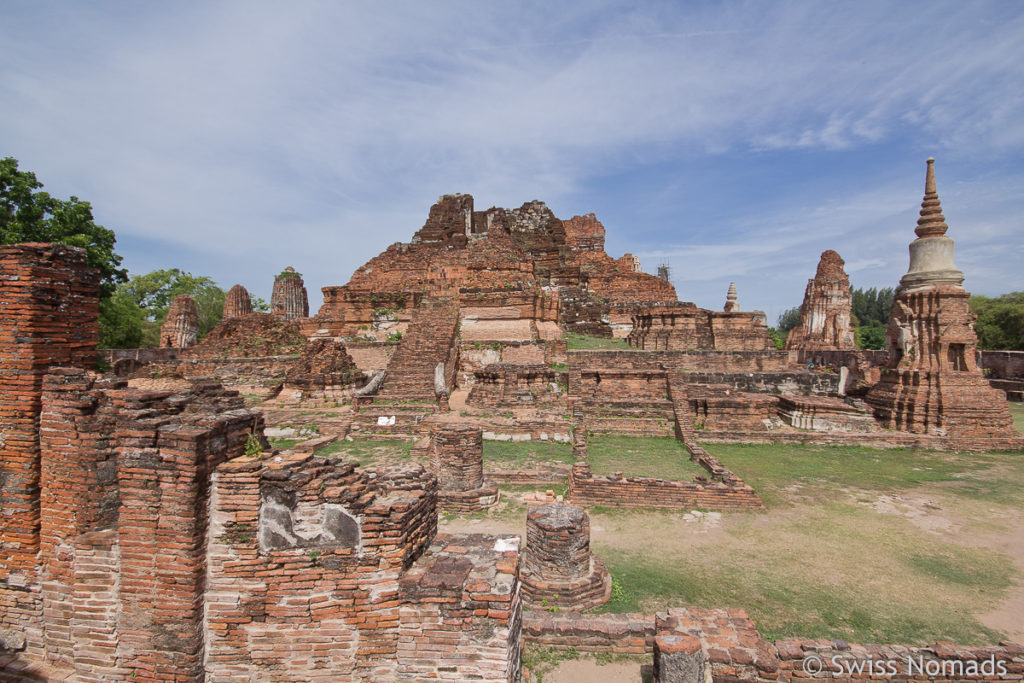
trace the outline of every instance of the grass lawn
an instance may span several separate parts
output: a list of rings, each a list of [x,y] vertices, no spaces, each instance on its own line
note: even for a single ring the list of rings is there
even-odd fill
[[[703,526],[683,522],[680,512],[592,510],[592,547],[609,568],[614,579],[613,600],[598,609],[603,612],[652,611],[675,605],[744,607],[766,638],[840,638],[853,642],[925,644],[946,639],[969,644],[992,644],[1003,635],[981,623],[979,616],[999,606],[1013,585],[1024,583],[1024,574],[1004,551],[1020,526],[1024,504],[1024,453],[954,453],[838,447],[711,444],[708,450],[758,490],[768,511],[723,513],[721,522]]]
[[[508,441],[494,441],[488,440],[483,442],[483,456],[485,469],[500,469],[504,470],[527,469],[534,467],[539,463],[546,462],[574,463],[574,459],[571,444],[536,440],[516,442]]]
[[[588,460],[595,475],[610,475],[616,472],[621,472],[626,476],[640,476],[676,480],[692,481],[697,475],[708,475],[705,470],[690,460],[690,455],[680,442],[671,437],[657,437],[641,438],[602,436],[593,436],[588,439]]]
[[[379,440],[357,439],[350,441],[343,439],[339,439],[316,451],[315,455],[336,458],[341,460],[358,462],[362,466],[392,463],[402,461],[410,461],[410,449],[413,442],[397,440],[383,441]]]
[[[1019,432],[1024,433],[1024,403],[1018,402],[1009,402],[1008,404],[1014,421],[1014,425]]]
[[[567,350],[599,350],[603,349],[618,350],[630,350],[631,348],[625,339],[608,338],[574,333],[568,333],[566,337],[567,345]]]

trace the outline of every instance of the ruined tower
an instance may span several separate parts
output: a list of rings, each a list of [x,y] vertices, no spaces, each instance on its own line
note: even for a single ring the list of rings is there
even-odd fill
[[[961,285],[964,277],[953,262],[954,242],[946,233],[948,229],[936,189],[933,160],[928,158],[925,193],[916,231],[917,237],[910,245],[910,265],[897,288],[886,337],[889,358],[880,380],[866,397],[884,427],[918,433],[964,437],[1014,437],[1016,433],[1003,395],[989,386],[976,363],[975,353],[977,342],[974,326],[975,317],[968,307],[968,294]]]
[[[305,318],[309,316],[308,296],[301,275],[290,266],[275,278],[270,303],[270,313],[283,320],[291,320],[297,318]]]
[[[728,289],[726,302],[724,308],[724,312],[737,312],[740,310],[738,300],[737,291],[734,283],[731,281]]]
[[[851,324],[851,309],[852,299],[848,275],[844,272],[844,262],[838,253],[832,250],[826,250],[821,255],[815,277],[809,280],[800,310],[800,322],[790,332],[786,341],[785,349],[830,350],[849,350],[855,347],[854,333]]]
[[[251,314],[253,311],[251,300],[248,291],[241,285],[235,284],[228,292],[225,298],[222,319],[226,320],[235,317]]]
[[[175,298],[170,307],[166,318],[161,328],[159,346],[163,348],[187,348],[196,343],[199,330],[198,311],[194,300],[186,295],[180,295]]]

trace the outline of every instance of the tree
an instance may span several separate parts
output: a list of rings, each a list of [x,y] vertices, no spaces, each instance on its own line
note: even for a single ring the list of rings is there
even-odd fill
[[[778,317],[777,328],[782,332],[787,333],[799,324],[800,320],[801,307],[795,307],[784,310]]]
[[[159,342],[159,330],[174,299],[181,294],[190,296],[195,300],[199,318],[199,333],[200,339],[222,319],[225,292],[217,286],[211,278],[204,276],[196,276],[178,269],[156,270],[144,275],[133,276],[129,281],[118,286],[108,307],[111,314],[105,317],[101,309],[101,345],[110,344],[112,348],[129,348],[137,346],[157,346]]]
[[[889,317],[892,307],[894,296],[894,288],[884,288],[880,289],[872,288],[866,289],[856,288],[851,291],[851,313],[857,347],[863,349],[884,349],[885,339]]]
[[[977,295],[970,297],[969,302],[972,311],[978,316],[975,325],[979,348],[991,350],[1024,350],[1024,292],[1013,292],[993,298]]]
[[[0,160],[0,243],[9,244],[28,242],[48,242],[85,248],[88,265],[100,270],[101,304],[111,296],[118,284],[127,280],[127,272],[119,267],[123,259],[113,251],[116,240],[114,232],[94,223],[90,204],[73,196],[63,201],[39,189],[43,186],[32,172],[18,170],[18,161],[9,157]]]

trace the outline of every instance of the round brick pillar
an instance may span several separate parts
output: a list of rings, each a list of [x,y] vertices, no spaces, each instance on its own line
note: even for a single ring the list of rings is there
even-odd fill
[[[567,504],[555,503],[537,507],[529,511],[527,517],[527,540],[523,563],[530,571],[547,580],[572,580],[588,574],[590,569],[590,532],[589,517],[583,508]]]
[[[602,604],[610,598],[611,578],[604,564],[590,552],[590,519],[584,509],[574,505],[555,503],[532,508],[527,515],[527,542],[522,558],[521,578],[524,604],[529,607],[554,607],[582,611]]]
[[[433,435],[433,446],[431,452],[431,468],[437,476],[440,490],[455,492],[478,490],[483,484],[482,429],[462,424],[450,424],[437,427]]]

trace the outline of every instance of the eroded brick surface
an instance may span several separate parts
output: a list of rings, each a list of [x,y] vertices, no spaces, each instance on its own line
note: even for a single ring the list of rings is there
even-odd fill
[[[786,349],[850,350],[854,348],[855,343],[851,320],[851,309],[852,299],[848,277],[843,268],[845,263],[836,251],[826,250],[821,255],[815,277],[808,282],[800,312],[800,322],[789,333],[786,340]]]

